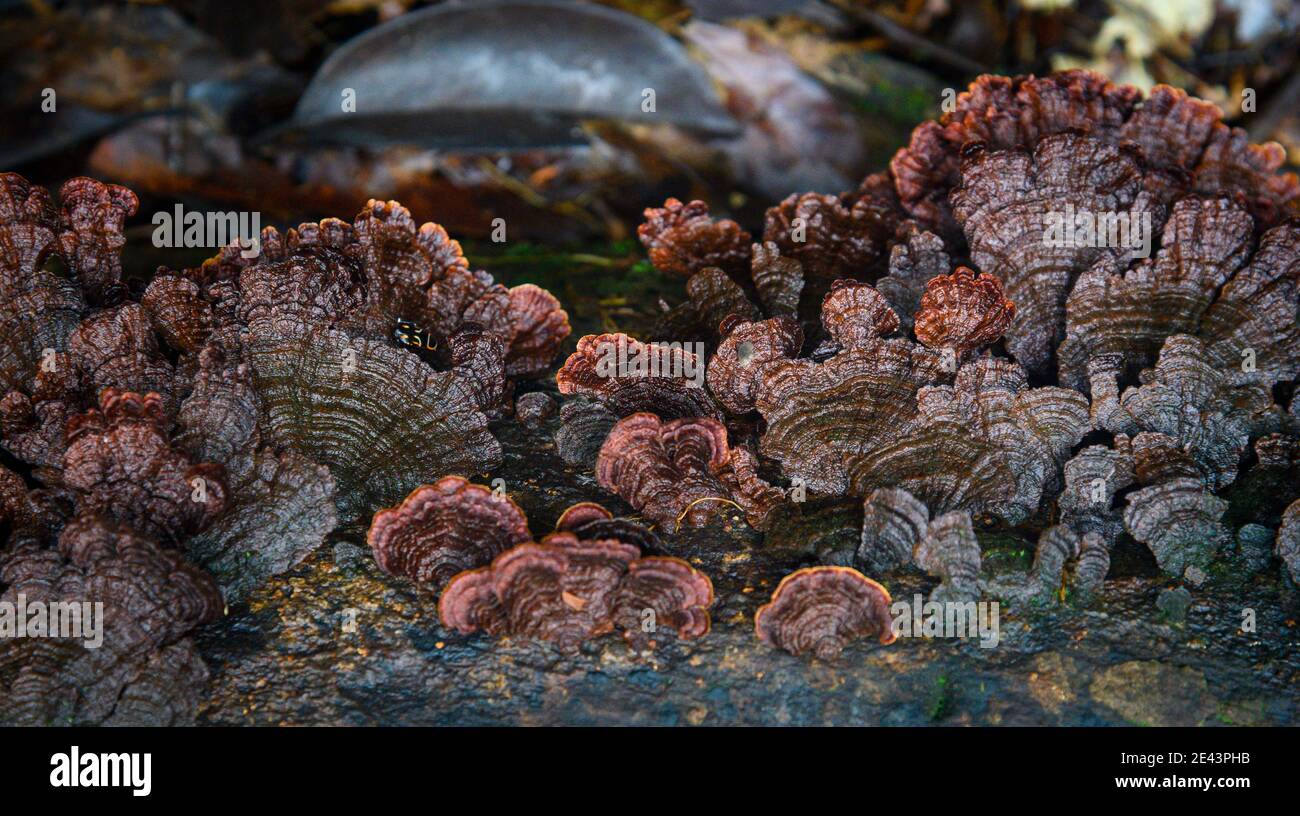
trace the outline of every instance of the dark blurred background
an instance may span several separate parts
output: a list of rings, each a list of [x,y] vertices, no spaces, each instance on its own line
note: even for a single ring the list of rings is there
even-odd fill
[[[1299,6],[1276,0],[768,0],[607,1],[608,13],[592,22],[577,3],[539,2],[510,5],[503,19],[498,3],[460,3],[455,25],[436,21],[408,29],[401,54],[383,41],[347,43],[381,25],[400,26],[436,5],[405,0],[88,2],[0,1],[0,70],[4,86],[0,167],[52,186],[77,173],[127,185],[142,195],[142,214],[173,205],[261,211],[263,224],[291,224],[330,215],[350,218],[369,197],[400,199],[421,220],[437,220],[466,240],[489,236],[494,218],[506,218],[515,253],[523,242],[590,248],[615,257],[627,250],[642,208],[672,197],[698,197],[755,228],[765,207],[794,191],[840,192],[885,164],[918,121],[938,114],[946,89],[961,91],[978,72],[1021,73],[1085,66],[1140,86],[1167,82],[1215,102],[1256,140],[1276,140],[1300,158]],[[482,87],[466,88],[480,108],[432,98],[415,119],[349,134],[294,109],[330,55],[335,76],[387,66],[385,99],[425,98],[442,78],[471,66]],[[541,137],[540,121],[550,121],[575,48],[595,71],[579,81],[601,88],[584,98],[561,98],[566,138]],[[639,96],[652,69],[661,83],[681,80],[690,92],[658,100],[660,112],[687,111],[687,118],[621,115],[619,105]],[[574,14],[596,29],[589,48],[566,40],[521,40],[518,32],[534,15],[556,21],[568,31]],[[691,128],[691,110],[717,110],[731,122],[729,133]],[[622,15],[643,21],[631,40],[599,37],[600,25],[617,28]],[[520,58],[537,69],[519,72]]]

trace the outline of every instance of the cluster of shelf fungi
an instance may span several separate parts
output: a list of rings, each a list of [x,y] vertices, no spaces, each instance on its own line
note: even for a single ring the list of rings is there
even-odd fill
[[[1112,549],[1124,535],[1147,547],[1168,576],[1201,576],[1234,548],[1265,549],[1259,569],[1278,568],[1300,581],[1300,500],[1287,494],[1276,524],[1227,525],[1225,491],[1243,476],[1296,491],[1300,473],[1300,407],[1292,396],[1300,365],[1300,186],[1276,145],[1253,145],[1209,104],[1160,85],[1148,97],[1081,70],[1040,78],[980,77],[941,120],[923,123],[889,166],[846,194],[797,193],[769,209],[760,239],[696,201],[649,210],[638,235],[660,273],[684,278],[688,299],[661,315],[662,347],[618,333],[585,336],[557,371],[570,320],[556,297],[532,284],[506,288],[472,267],[441,226],[417,223],[399,203],[372,201],[357,217],[264,231],[255,257],[232,245],[198,267],[137,275],[122,270],[123,226],[138,208],[131,191],[82,177],[65,183],[57,198],[13,173],[0,176],[0,440],[11,467],[0,466],[0,589],[6,602],[102,601],[106,606],[102,649],[59,638],[0,639],[0,722],[191,723],[209,675],[192,634],[272,577],[295,568],[332,534],[365,535],[379,568],[438,593],[441,625],[460,634],[548,640],[563,652],[616,632],[641,652],[668,638],[708,637],[713,585],[674,545],[679,533],[737,512],[757,532],[788,525],[821,499],[861,501],[861,537],[817,552],[818,564],[790,572],[754,617],[755,636],[773,647],[830,660],[859,637],[892,642],[887,575],[916,568],[938,579],[929,598],[964,603],[982,598],[980,530],[1041,529],[1018,599],[1084,605],[1104,590]],[[493,423],[554,424],[554,450],[608,493],[570,507],[547,536],[533,537],[527,516],[506,493],[469,481],[503,461]],[[1045,242],[1042,221],[1071,203],[1076,211],[1147,217],[1154,231],[1149,258],[1103,241]],[[600,504],[616,495],[636,513],[623,518]],[[642,360],[648,367],[608,366],[609,359]]]

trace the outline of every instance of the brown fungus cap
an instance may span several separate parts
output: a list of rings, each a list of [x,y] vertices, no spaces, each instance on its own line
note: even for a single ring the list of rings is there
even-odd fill
[[[1235,480],[1239,458],[1248,445],[1252,419],[1256,408],[1255,387],[1234,387],[1228,374],[1208,361],[1203,342],[1189,335],[1175,335],[1166,340],[1154,369],[1148,369],[1145,382],[1117,394],[1116,371],[1093,366],[1091,386],[1093,400],[1092,411],[1104,429],[1132,436],[1138,479],[1147,483],[1188,476],[1200,478],[1209,489],[1220,489]],[[1264,394],[1264,403],[1271,405],[1271,395]]]
[[[577,348],[555,375],[560,394],[577,394],[596,398],[620,417],[641,411],[653,412],[665,418],[697,417],[721,417],[721,412],[704,388],[697,387],[688,374],[697,367],[702,371],[705,363],[690,351],[679,347],[643,343],[622,333],[583,336],[578,342]]]
[[[767,604],[759,608],[755,616],[755,632],[763,642],[798,656],[810,653],[826,661],[836,658],[848,643],[858,638],[875,637],[884,645],[895,641],[890,611],[891,597],[885,588],[856,570],[848,567],[822,566],[805,568],[786,576],[780,583]]]
[[[1228,503],[1205,490],[1199,479],[1180,478],[1130,493],[1124,513],[1124,521],[1129,533],[1150,549],[1162,570],[1173,575],[1181,575],[1189,565],[1204,569],[1229,538],[1228,529],[1220,522]]]
[[[698,200],[685,204],[674,198],[669,198],[662,208],[647,208],[644,213],[646,221],[637,228],[638,237],[647,250],[653,265],[662,273],[686,278],[708,267],[716,267],[734,275],[743,273],[749,264],[751,236],[731,219],[714,220],[710,217],[707,203]]]
[[[252,337],[248,357],[264,418],[261,428],[264,443],[291,449],[330,469],[338,486],[337,502],[341,524],[355,523],[377,508],[392,504],[420,485],[426,484],[449,471],[482,472],[500,462],[501,446],[487,429],[487,417],[479,410],[474,381],[450,371],[437,372],[412,354],[382,342],[355,338],[345,332],[299,325],[298,329]]]
[[[870,285],[852,280],[835,280],[823,300],[821,311],[823,325],[832,339],[844,348],[868,347],[897,330],[900,324],[899,319],[883,296]]]
[[[144,395],[107,389],[101,393],[98,408],[70,419],[67,428],[68,447],[64,457],[64,480],[77,494],[78,510],[105,513],[161,540],[170,542],[203,529],[227,507],[230,499],[224,468],[220,464],[195,462],[172,442],[165,430],[166,419],[161,396],[152,393]]]
[[[512,377],[535,377],[549,369],[564,341],[571,332],[567,313],[551,293],[533,284],[524,284],[509,289],[509,315],[513,331],[505,359],[505,373]]]
[[[962,603],[979,599],[980,593],[977,581],[981,562],[981,551],[973,528],[970,514],[962,511],[953,511],[932,519],[927,526],[925,533],[918,541],[913,550],[913,559],[916,565],[928,573],[941,579],[941,584],[932,591],[930,599],[934,601]]]
[[[1039,538],[1031,571],[1044,590],[1059,597],[1064,597],[1066,590],[1090,594],[1099,590],[1109,569],[1110,559],[1109,550],[1098,533],[1081,534],[1066,525],[1055,525],[1043,531]]]
[[[1025,371],[1009,360],[985,357],[962,364],[953,385],[920,388],[916,399],[917,413],[911,422],[873,448],[851,453],[842,466],[857,491],[865,492],[880,487],[902,487],[926,503],[934,514],[960,510],[996,516],[1011,524],[1019,524],[1036,512],[1043,498],[1058,489],[1057,473],[1073,447],[1091,427],[1086,399],[1076,391],[1052,387],[1028,389]]]
[[[918,340],[931,348],[952,349],[959,359],[968,352],[996,342],[1016,314],[1014,305],[1004,297],[1001,281],[989,274],[978,274],[966,267],[959,267],[950,275],[937,276],[928,281],[918,310],[915,314],[915,332]]]
[[[723,504],[732,503],[730,495],[715,473],[728,462],[727,430],[718,421],[708,418],[683,418],[665,422],[653,414],[638,413],[622,419],[609,434],[599,454],[595,474],[600,486],[617,494],[667,532],[675,532],[680,523],[701,527]]]
[[[562,513],[555,526],[556,532],[571,533],[581,540],[613,539],[636,546],[642,552],[658,552],[664,549],[663,543],[650,528],[632,519],[614,517],[612,513],[601,505],[593,502],[580,502],[569,507]]]
[[[1074,223],[1066,223],[1070,212],[1117,214],[1126,224],[1148,218],[1156,230],[1164,221],[1163,202],[1147,188],[1139,155],[1071,132],[1047,137],[1030,148],[1000,151],[971,150],[962,163],[962,181],[952,194],[952,207],[965,233],[973,263],[980,271],[999,277],[1017,311],[1006,332],[1008,350],[1030,371],[1045,371],[1057,343],[1065,336],[1065,302],[1076,277],[1103,257],[1119,258],[1131,250],[1103,241],[1075,240]],[[1059,235],[1052,234],[1052,216],[1059,222]]]
[[[889,274],[876,281],[875,288],[883,295],[899,318],[902,329],[911,331],[915,314],[920,307],[927,283],[935,277],[948,274],[952,266],[945,243],[939,236],[911,225],[892,247],[888,266]]]
[[[234,487],[230,509],[200,532],[184,541],[185,550],[190,559],[212,573],[228,603],[238,601],[272,576],[284,573],[301,563],[321,545],[337,524],[334,480],[328,468],[314,463],[292,450],[277,455],[268,449],[259,452],[241,481]]]
[[[132,529],[97,514],[81,514],[65,526],[54,550],[27,541],[7,555],[0,572],[0,583],[6,587],[0,599],[14,604],[20,594],[29,603],[87,602],[103,604],[102,644],[90,650],[80,641],[54,638],[4,638],[0,647],[0,723],[47,725],[51,723],[147,725],[192,724],[208,673],[186,636],[197,626],[217,619],[223,611],[221,596],[212,580],[176,551],[164,549]]]
[[[901,214],[890,192],[873,190],[863,197],[826,195],[814,193],[794,194],[766,212],[763,240],[775,244],[783,257],[799,261],[806,277],[826,284],[835,279],[866,277],[888,256],[887,244],[899,224]]]
[[[793,315],[797,313],[804,284],[803,266],[796,260],[784,257],[774,241],[753,244],[750,275],[764,309],[770,315]]]
[[[554,642],[562,651],[571,651],[584,641],[617,630],[637,648],[653,645],[658,632],[666,630],[684,639],[703,636],[709,629],[708,609],[714,597],[709,579],[681,560],[670,558],[639,558],[636,546],[609,539],[581,539],[569,532],[556,532],[542,544],[524,543],[499,555],[490,566],[464,572],[452,579],[440,599],[439,610],[444,625],[466,635],[480,630],[496,636],[515,636]],[[590,507],[575,512],[586,515]]]
[[[415,489],[400,505],[375,513],[367,538],[379,566],[387,572],[439,587],[459,572],[487,565],[497,555],[514,546],[530,540],[526,516],[509,498],[458,476],[446,476],[435,483]]]
[[[755,393],[755,404],[766,423],[758,452],[780,464],[786,477],[800,477],[809,492],[822,495],[844,495],[851,491],[851,461],[867,457],[874,451],[898,439],[918,419],[916,394],[921,387],[949,380],[953,374],[944,368],[939,355],[905,339],[881,340],[872,346],[846,349],[820,364],[807,359],[776,360],[763,367]]]
[[[755,409],[754,393],[761,370],[769,362],[779,359],[792,359],[797,356],[803,343],[803,333],[796,319],[786,316],[779,316],[759,322],[733,322],[708,364],[707,381],[712,394],[727,410],[735,414],[745,414]]]
[[[669,630],[679,639],[694,639],[708,635],[711,623],[708,611],[714,600],[714,591],[709,578],[682,559],[667,557],[647,557],[631,562],[615,593],[611,613],[613,620],[628,641],[638,648],[643,648],[655,639],[661,628]]]
[[[0,396],[12,389],[21,389],[31,393],[46,361],[46,350],[66,351],[68,335],[75,329],[86,304],[83,294],[75,281],[45,269],[45,261],[57,251],[57,235],[61,228],[57,214],[46,191],[14,173],[0,173]]]
[[[556,452],[567,464],[586,470],[593,468],[602,445],[619,418],[600,401],[577,398],[565,402],[560,409],[560,425],[555,432],[554,437]]]
[[[925,504],[902,488],[883,488],[872,491],[864,500],[861,539],[854,558],[862,567],[878,572],[884,572],[911,564],[913,549],[925,534],[929,519],[929,512]]]
[[[100,311],[85,319],[69,337],[68,350],[70,359],[79,371],[81,383],[89,395],[97,395],[105,388],[161,395],[165,412],[170,416],[176,409],[177,393],[184,385],[178,380],[172,365],[163,355],[144,309],[139,304],[130,303]]]

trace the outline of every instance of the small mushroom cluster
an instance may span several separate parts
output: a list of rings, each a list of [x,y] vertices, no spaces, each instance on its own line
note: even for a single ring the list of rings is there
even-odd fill
[[[683,560],[664,556],[642,556],[643,550],[660,550],[660,539],[652,531],[628,519],[618,519],[600,505],[584,501],[563,512],[554,531],[537,543],[532,541],[525,514],[510,498],[456,476],[448,476],[412,492],[400,505],[375,514],[367,539],[381,569],[442,591],[438,609],[444,625],[465,635],[476,632],[549,641],[566,651],[576,649],[582,642],[617,630],[638,650],[654,646],[661,630],[687,640],[708,632],[713,592],[710,579]]]
[[[659,270],[686,279],[688,301],[666,311],[659,330],[674,342],[701,344],[707,353],[707,390],[673,368],[601,378],[597,352],[615,342],[651,346],[619,335],[588,336],[556,376],[562,391],[587,400],[561,409],[575,418],[600,415],[608,429],[595,464],[599,482],[668,529],[706,524],[732,502],[759,531],[804,512],[803,503],[863,500],[862,545],[818,553],[832,565],[854,565],[875,574],[913,565],[939,578],[942,597],[979,597],[980,527],[1019,527],[1039,544],[1027,581],[1052,595],[1088,598],[1101,589],[1114,545],[1125,535],[1150,548],[1161,570],[1177,575],[1209,564],[1234,537],[1225,522],[1225,490],[1249,462],[1252,443],[1267,438],[1300,439],[1295,403],[1284,406],[1300,368],[1300,288],[1293,273],[1300,261],[1300,180],[1278,172],[1284,157],[1278,145],[1254,145],[1210,104],[1160,85],[1148,97],[1085,70],[1042,77],[979,77],[940,120],[921,124],[887,169],[843,194],[796,193],[768,211],[761,240],[695,202],[648,210],[639,236]],[[565,418],[556,439],[573,434]]]

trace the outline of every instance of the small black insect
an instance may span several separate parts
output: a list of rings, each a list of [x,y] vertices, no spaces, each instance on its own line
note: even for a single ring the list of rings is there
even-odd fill
[[[438,345],[437,341],[427,329],[423,328],[412,322],[404,319],[399,319],[393,334],[394,340],[400,345],[414,349],[436,350]]]

